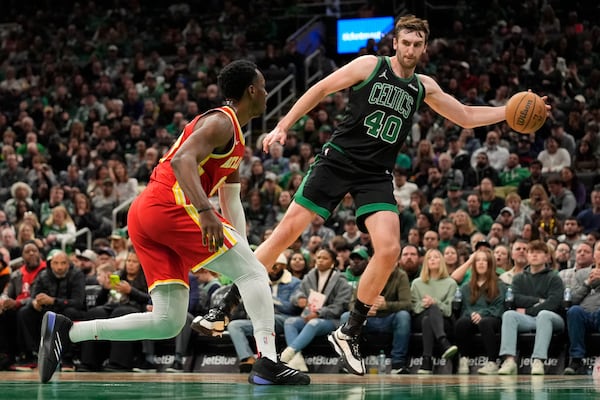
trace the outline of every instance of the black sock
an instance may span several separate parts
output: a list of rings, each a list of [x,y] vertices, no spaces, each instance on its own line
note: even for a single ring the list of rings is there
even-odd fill
[[[367,315],[372,305],[366,305],[356,298],[354,305],[353,310],[351,311],[349,319],[346,323],[341,329],[342,333],[352,336],[355,336],[359,334],[365,321],[366,321]]]

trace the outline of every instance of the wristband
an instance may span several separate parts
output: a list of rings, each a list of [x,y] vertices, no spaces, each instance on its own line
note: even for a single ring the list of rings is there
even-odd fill
[[[199,214],[203,212],[212,210],[212,207],[207,207],[205,208],[197,209],[197,211]]]

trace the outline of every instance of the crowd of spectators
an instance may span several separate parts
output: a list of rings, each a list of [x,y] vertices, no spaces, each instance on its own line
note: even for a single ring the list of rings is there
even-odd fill
[[[252,58],[263,71],[302,70],[304,57],[292,42],[283,44],[274,22],[268,19],[268,2],[207,2],[201,11],[183,2],[165,8],[133,2],[103,9],[93,2],[67,2],[66,12],[53,8],[29,10],[27,5],[16,5],[0,28],[0,131],[2,136],[0,163],[0,211],[2,262],[1,278],[10,273],[10,262],[25,256],[26,243],[36,243],[42,259],[54,249],[64,250],[79,267],[85,252],[94,250],[96,255],[113,253],[118,268],[123,269],[127,246],[113,247],[126,233],[123,214],[114,222],[113,209],[126,205],[146,185],[153,168],[189,119],[223,102],[215,82],[220,68],[235,58]],[[475,236],[506,249],[518,239],[541,239],[557,248],[564,244],[570,246],[567,259],[557,259],[557,268],[572,267],[579,242],[594,243],[600,236],[600,188],[597,176],[600,160],[600,29],[593,14],[582,14],[576,1],[571,5],[556,1],[509,2],[504,8],[496,1],[482,14],[457,10],[445,29],[433,26],[429,46],[416,71],[433,76],[444,90],[466,104],[503,106],[513,93],[530,89],[545,97],[552,107],[545,125],[534,135],[519,135],[504,124],[474,129],[457,127],[423,105],[397,158],[392,180],[401,218],[402,241],[416,246],[422,256],[428,249],[452,247],[458,259],[448,266],[464,263]],[[241,167],[242,199],[248,223],[248,240],[258,246],[284,214],[312,161],[342,118],[348,92],[334,93],[293,126],[284,145],[273,144],[268,155],[262,152],[262,132],[251,132]],[[325,244],[336,251],[341,271],[350,266],[349,254],[358,244],[370,251],[368,234],[357,230],[352,197],[347,195],[327,222],[317,216],[294,246],[305,257],[305,270],[314,267],[316,251]],[[391,33],[372,46],[365,46],[359,54],[394,55]],[[75,233],[84,228],[90,229],[94,243],[89,249],[84,236]],[[481,30],[481,20],[487,22],[483,35],[469,35],[470,26]],[[377,7],[364,6],[356,15],[377,14]]]

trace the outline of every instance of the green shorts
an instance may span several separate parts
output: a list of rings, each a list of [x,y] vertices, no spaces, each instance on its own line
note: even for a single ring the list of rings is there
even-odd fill
[[[335,148],[330,144],[326,144],[322,152],[316,158],[295,195],[294,199],[297,203],[321,216],[326,221],[348,191],[352,196],[356,206],[356,213],[357,225],[362,232],[367,232],[364,222],[369,215],[378,211],[392,211],[398,213],[398,208],[393,193],[393,187],[391,171],[371,170],[364,166],[358,165],[346,156],[340,149]]]

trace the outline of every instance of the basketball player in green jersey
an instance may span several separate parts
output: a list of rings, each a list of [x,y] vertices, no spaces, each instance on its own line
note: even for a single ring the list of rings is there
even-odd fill
[[[393,42],[396,53],[393,57],[361,56],[327,76],[309,89],[264,139],[263,147],[266,152],[273,142],[285,143],[287,131],[301,117],[313,109],[327,95],[351,87],[349,102],[343,119],[309,170],[284,217],[267,240],[254,251],[258,259],[267,267],[273,265],[278,255],[300,235],[316,213],[326,220],[345,194],[349,192],[355,200],[357,222],[360,229],[370,235],[374,253],[360,280],[356,299],[348,322],[329,335],[329,340],[350,372],[360,375],[365,374],[365,366],[358,345],[361,328],[369,311],[382,290],[396,264],[400,251],[400,230],[397,206],[393,195],[392,174],[396,157],[411,128],[413,116],[423,102],[440,115],[463,127],[470,128],[495,124],[505,119],[505,107],[467,106],[443,91],[435,80],[427,76],[415,73],[415,68],[422,54],[426,51],[429,32],[428,21],[407,14],[396,21]],[[207,326],[213,321],[205,320]]]

